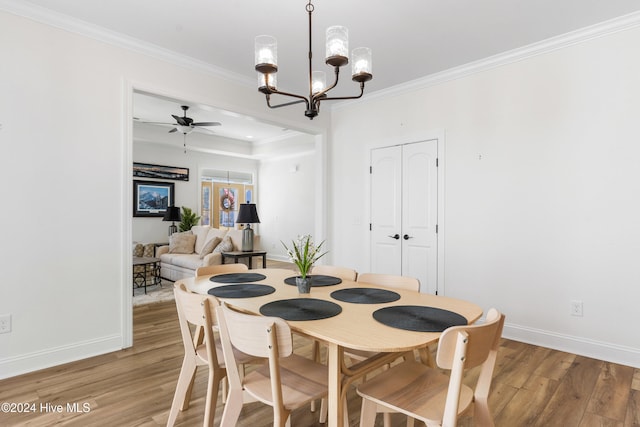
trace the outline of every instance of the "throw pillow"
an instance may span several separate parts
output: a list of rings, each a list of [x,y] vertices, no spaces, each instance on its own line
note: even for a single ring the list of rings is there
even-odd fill
[[[203,259],[206,255],[210,254],[213,250],[215,248],[219,245],[222,239],[218,237],[215,237],[207,242],[203,247],[200,254],[200,259]]]
[[[136,243],[138,244],[134,244],[133,251],[133,256],[138,257],[142,257],[144,253],[144,246],[140,243]]]
[[[178,254],[191,254],[194,252],[194,248],[196,239],[195,235],[189,231],[190,232],[175,233],[171,235],[170,240],[170,244],[169,253]]]
[[[213,250],[214,253],[218,253],[225,252],[233,251],[233,242],[231,241],[231,237],[227,235],[222,240],[218,246]]]

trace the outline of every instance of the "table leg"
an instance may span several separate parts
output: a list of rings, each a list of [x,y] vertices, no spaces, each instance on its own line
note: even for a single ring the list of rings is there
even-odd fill
[[[343,427],[343,403],[341,398],[342,390],[341,365],[340,361],[342,356],[342,348],[338,345],[334,343],[328,343],[328,349],[328,427]]]
[[[263,254],[262,256],[262,260],[263,268],[266,268],[266,254]]]

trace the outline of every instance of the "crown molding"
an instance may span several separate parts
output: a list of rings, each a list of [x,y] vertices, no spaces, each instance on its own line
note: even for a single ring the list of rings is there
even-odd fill
[[[205,73],[228,80],[241,85],[251,87],[255,86],[255,82],[247,77],[193,58],[129,36],[106,29],[66,15],[19,0],[0,0],[0,10],[57,28],[84,36],[99,41],[139,53],[192,70]]]
[[[565,48],[591,40],[640,26],[640,12],[636,12],[625,15],[580,29],[482,59],[426,76],[388,88],[366,94],[359,100],[341,102],[332,106],[334,111],[341,109],[364,100],[371,100],[389,97],[426,88],[479,73]]]

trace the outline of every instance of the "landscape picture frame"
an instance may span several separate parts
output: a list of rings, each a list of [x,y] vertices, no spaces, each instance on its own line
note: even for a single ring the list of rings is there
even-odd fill
[[[133,217],[163,217],[167,211],[167,207],[174,206],[175,194],[174,183],[170,182],[133,180]]]
[[[160,179],[166,179],[182,181],[189,181],[189,168],[142,163],[134,162],[133,165],[133,177]]]

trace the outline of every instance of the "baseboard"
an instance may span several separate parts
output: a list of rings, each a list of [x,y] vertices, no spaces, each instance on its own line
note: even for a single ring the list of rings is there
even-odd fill
[[[0,361],[0,379],[4,379],[31,372],[108,353],[122,349],[122,336],[118,335],[113,335],[100,338],[63,346],[48,349],[24,355],[2,359]]]
[[[511,340],[523,342],[534,345],[571,353],[613,363],[629,366],[636,368],[640,368],[640,348],[635,348],[627,347],[605,342],[598,341],[542,330],[511,324],[505,324],[503,332],[503,337]]]
[[[283,262],[291,262],[289,258],[285,255],[275,255],[267,254],[267,260]]]

